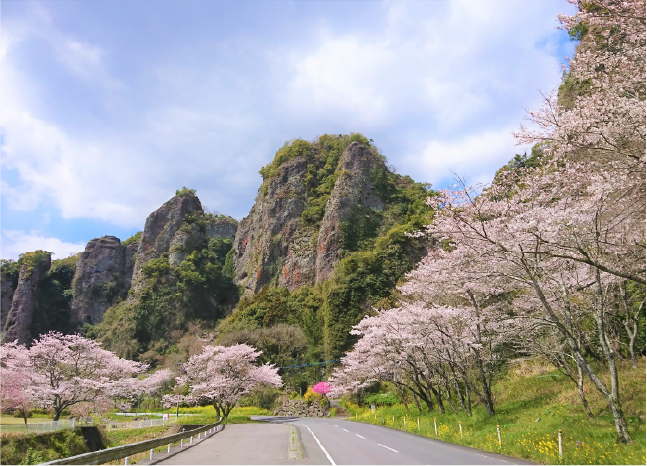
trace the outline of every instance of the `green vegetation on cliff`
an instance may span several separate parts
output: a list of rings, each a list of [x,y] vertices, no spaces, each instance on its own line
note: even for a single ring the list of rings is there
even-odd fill
[[[267,191],[269,180],[278,174],[281,165],[301,156],[307,160],[307,202],[301,220],[308,225],[318,226],[324,215],[324,209],[336,181],[341,174],[340,163],[341,155],[349,144],[356,141],[366,145],[382,162],[371,167],[370,178],[373,191],[385,202],[382,210],[356,207],[349,220],[340,224],[341,236],[340,243],[341,261],[337,263],[331,279],[313,286],[304,286],[292,292],[285,288],[264,287],[255,295],[242,297],[236,310],[218,326],[219,341],[251,341],[257,339],[257,333],[274,328],[280,324],[298,327],[308,342],[307,349],[294,348],[291,365],[336,359],[355,343],[349,331],[364,315],[372,313],[374,308],[390,307],[395,304],[394,289],[398,282],[422,258],[428,245],[422,239],[408,237],[405,233],[417,231],[432,220],[433,211],[426,203],[427,197],[434,194],[428,184],[414,182],[410,177],[398,175],[387,168],[385,157],[360,133],[338,136],[324,135],[312,143],[298,139],[287,143],[277,152],[274,161],[261,170],[264,179],[263,196]],[[313,378],[317,369],[309,368],[287,375],[289,385],[307,387],[308,373]],[[263,356],[275,364],[289,365],[285,358],[269,348]]]
[[[239,295],[238,288],[234,285],[230,253],[232,246],[230,239],[210,238],[204,234],[210,223],[220,217],[200,212],[193,212],[185,216],[180,230],[189,233],[197,230],[200,234],[195,241],[174,251],[182,253],[184,258],[175,268],[169,262],[169,252],[143,263],[142,272],[146,278],[145,285],[134,294],[130,291],[131,298],[117,303],[106,311],[102,322],[91,329],[86,329],[89,334],[98,338],[108,347],[123,357],[138,358],[153,364],[162,363],[167,352],[183,336],[191,322],[200,322],[202,326],[211,327],[236,305]]]
[[[32,326],[32,331],[35,336],[53,330],[65,333],[69,332],[70,305],[73,295],[72,284],[79,254],[77,254],[66,258],[54,260],[48,272],[40,285],[38,295],[38,306],[33,315]]]

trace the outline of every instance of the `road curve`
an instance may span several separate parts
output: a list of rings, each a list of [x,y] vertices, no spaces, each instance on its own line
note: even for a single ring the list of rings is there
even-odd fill
[[[397,430],[375,425],[336,419],[304,418],[287,418],[254,416],[253,419],[260,420],[271,423],[287,423],[300,429],[302,442],[309,457],[313,459],[318,458],[318,462],[313,464],[337,464],[341,465],[360,464],[464,464],[489,465],[534,464],[527,461],[452,444]],[[317,449],[325,455],[323,461]]]

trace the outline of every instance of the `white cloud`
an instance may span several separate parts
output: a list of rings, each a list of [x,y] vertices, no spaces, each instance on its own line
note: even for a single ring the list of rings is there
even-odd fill
[[[84,43],[77,41],[68,39],[57,42],[58,55],[59,59],[76,75],[86,78],[92,78],[97,76],[97,74],[102,73],[102,59],[103,53],[100,48],[95,45]]]
[[[469,184],[491,182],[495,171],[513,157],[506,155],[514,145],[511,128],[502,128],[497,130],[490,130],[472,134],[460,140],[433,140],[424,145],[421,151],[407,156],[403,161],[404,173],[415,173],[419,177],[432,183],[436,189],[445,188],[438,183],[453,177],[453,173],[461,177],[466,176]],[[515,148],[517,153],[523,153],[529,147],[524,146]]]
[[[260,184],[258,169],[269,161],[282,142],[295,137],[309,138],[327,132],[362,131],[374,139],[401,173],[434,183],[450,177],[452,168],[474,180],[485,180],[518,151],[510,134],[523,118],[523,108],[536,108],[539,98],[538,89],[548,90],[559,82],[560,71],[554,43],[555,14],[566,3],[504,0],[481,2],[455,0],[451,2],[390,2],[369,4],[379,10],[370,23],[353,22],[350,28],[333,21],[314,23],[309,34],[292,43],[264,41],[263,34],[237,41],[236,34],[244,35],[245,25],[221,42],[209,43],[211,32],[199,40],[193,37],[158,55],[137,44],[137,54],[123,49],[123,43],[63,33],[44,9],[20,22],[7,22],[0,40],[0,58],[3,71],[0,116],[5,135],[1,166],[16,175],[2,178],[2,191],[9,209],[28,211],[51,202],[64,218],[92,218],[131,228],[141,228],[147,215],[182,186],[197,188],[202,201],[212,209],[239,217],[246,214]],[[55,60],[43,60],[42,73],[28,73],[23,63],[36,58],[20,48],[31,41],[41,41],[34,54],[46,49]],[[174,34],[170,31],[150,29],[146,34]],[[47,74],[57,63],[62,70]],[[30,228],[13,225],[14,230]]]
[[[85,244],[81,243],[70,243],[62,241],[58,238],[46,237],[35,232],[26,233],[22,231],[10,230],[5,230],[3,233],[3,239],[0,253],[0,257],[8,259],[17,259],[21,253],[32,251],[41,250],[55,253],[52,259],[61,259],[85,250]]]

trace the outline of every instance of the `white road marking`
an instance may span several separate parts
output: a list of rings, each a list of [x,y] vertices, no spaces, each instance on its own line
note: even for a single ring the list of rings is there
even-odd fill
[[[357,436],[363,439],[367,439],[366,438],[358,434],[354,434]]]
[[[508,462],[507,461],[496,458],[489,457],[489,456],[477,453],[474,453],[480,456],[495,460],[501,461],[506,463],[510,463]]]
[[[380,444],[376,444],[379,446],[383,447],[392,451],[398,453],[398,451],[394,449],[387,446]]]
[[[306,425],[307,428],[313,436],[319,446],[326,456],[329,461],[330,461],[331,465],[336,466],[336,464],[330,455],[309,427],[309,426]]]
[[[349,432],[349,431],[343,428],[342,428],[344,431]]]
[[[340,427],[338,425],[334,425],[336,427]]]

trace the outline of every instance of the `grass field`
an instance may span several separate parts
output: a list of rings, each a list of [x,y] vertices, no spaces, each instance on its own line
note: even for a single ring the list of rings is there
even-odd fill
[[[445,403],[448,413],[442,414],[425,410],[420,412],[410,404],[408,412],[403,405],[377,409],[375,413],[351,403],[344,403],[353,420],[382,425],[488,451],[500,453],[545,464],[645,464],[645,359],[641,358],[638,369],[633,370],[626,361],[621,361],[621,393],[624,411],[628,418],[630,432],[636,442],[632,445],[617,445],[613,420],[604,401],[590,383],[584,389],[595,417],[589,418],[584,410],[574,385],[547,366],[538,363],[521,365],[510,370],[494,387],[496,416],[489,417],[481,406],[475,406],[473,417],[466,416],[455,403],[458,415]],[[561,428],[563,437],[563,459],[558,456],[558,432]],[[502,442],[498,442],[497,425],[500,426]],[[461,438],[459,421],[463,431]],[[435,418],[438,434],[434,427]],[[418,417],[421,425],[418,431]]]
[[[18,418],[11,416],[4,415],[0,417],[0,424],[17,424],[24,425],[24,418]],[[36,423],[47,423],[52,421],[52,416],[44,416],[42,417],[32,417],[26,419],[29,424]]]

